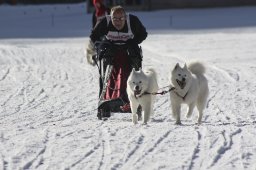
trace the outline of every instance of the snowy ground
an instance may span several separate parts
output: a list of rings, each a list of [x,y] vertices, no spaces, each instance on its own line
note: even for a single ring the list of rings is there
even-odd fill
[[[186,120],[183,113],[181,126],[174,125],[174,120],[171,116],[169,95],[158,96],[154,107],[155,113],[148,125],[132,125],[130,114],[115,113],[108,121],[97,121],[96,114],[98,87],[98,69],[87,64],[83,52],[88,42],[91,24],[91,16],[85,13],[85,7],[83,3],[78,5],[32,6],[20,6],[16,7],[0,6],[0,148],[0,169],[6,170],[23,169],[82,169],[105,170],[110,169],[135,170],[185,169],[192,170],[221,169],[229,170],[256,169],[256,96],[256,83],[255,79],[256,69],[256,7],[174,10],[170,10],[150,12],[134,12],[142,21],[148,30],[149,35],[142,45],[144,57],[143,67],[154,67],[158,74],[159,87],[163,87],[169,84],[169,72],[178,61],[182,64],[191,60],[198,60],[206,63],[210,90],[209,101],[203,117],[203,123],[199,126],[195,124],[197,111],[195,110],[192,119]],[[185,112],[185,107],[181,110]]]

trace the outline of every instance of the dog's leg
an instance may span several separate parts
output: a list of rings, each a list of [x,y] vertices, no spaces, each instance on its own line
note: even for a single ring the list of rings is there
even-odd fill
[[[132,104],[131,102],[132,119],[133,124],[137,124],[138,122],[138,120],[137,109],[139,105],[137,104]]]
[[[137,124],[138,122],[138,117],[136,113],[134,113],[136,114],[132,113],[132,120],[133,124]]]
[[[96,55],[96,52],[92,42],[90,40],[87,48],[86,49],[86,53],[85,51],[86,54],[87,62],[92,65],[94,66],[96,64],[92,57],[94,56],[92,55]]]
[[[195,105],[194,101],[193,103],[189,104],[188,113],[187,111],[186,118],[190,118],[193,112]]]
[[[202,117],[203,113],[204,112],[200,111],[199,110],[197,123],[200,124],[201,124]]]
[[[180,113],[181,105],[177,103],[175,105],[174,102],[172,102],[172,113],[174,118],[176,118],[176,123],[174,124],[180,125],[181,123],[180,117]]]
[[[149,105],[151,104],[151,102],[147,102],[144,106],[144,109],[142,105],[142,108],[144,110],[143,115],[143,124],[147,124],[147,123],[149,120],[151,113],[152,115],[153,110],[153,106]]]
[[[203,99],[197,101],[198,116],[198,118],[197,123],[200,124],[201,124],[202,117],[203,115],[203,111],[205,107],[207,99],[206,101],[206,96],[205,98],[201,98]]]
[[[136,112],[138,116],[138,120],[141,121],[142,119],[142,106],[140,104],[137,109],[137,112]]]
[[[204,107],[202,107],[199,105],[197,105],[198,113],[198,118],[197,123],[200,124],[201,124],[201,122],[203,114]]]

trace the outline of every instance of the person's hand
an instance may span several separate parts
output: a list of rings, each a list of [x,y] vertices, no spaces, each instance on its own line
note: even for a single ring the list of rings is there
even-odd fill
[[[107,45],[109,46],[105,46],[101,48],[98,50],[98,54],[99,60],[103,59],[104,58],[112,58],[114,54],[113,53],[113,49],[111,49],[111,46]]]
[[[105,35],[101,37],[101,41],[107,41],[107,39]]]
[[[112,44],[113,43],[112,40],[107,39],[106,36],[103,36],[101,40],[101,42],[109,44]]]

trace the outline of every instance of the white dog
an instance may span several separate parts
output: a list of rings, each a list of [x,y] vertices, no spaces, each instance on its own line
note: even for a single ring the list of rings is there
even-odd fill
[[[181,104],[184,104],[183,103],[188,105],[188,111],[186,115],[187,118],[191,117],[194,107],[197,106],[198,112],[198,118],[197,123],[200,124],[202,119],[203,111],[206,105],[209,92],[208,86],[208,82],[205,76],[204,75],[205,71],[205,67],[200,63],[198,62],[194,62],[196,63],[191,63],[187,68],[186,64],[182,69],[178,63],[177,63],[174,69],[172,70],[171,75],[171,81],[174,87],[174,90],[170,92],[170,96],[172,109],[173,117],[176,118],[176,124],[181,124],[180,116]]]
[[[93,44],[91,40],[90,40],[87,48],[86,49],[85,53],[87,60],[88,64],[89,64],[93,66],[96,64],[94,60],[93,61],[93,56],[96,55],[96,51]]]
[[[140,71],[135,71],[135,69],[133,69],[128,79],[127,84],[127,92],[131,107],[132,115],[132,121],[135,125],[136,124],[138,123],[138,119],[137,110],[140,106],[143,112],[142,117],[143,124],[147,124],[149,120],[151,114],[153,114],[153,105],[155,97],[155,95],[149,94],[158,91],[158,87],[156,73],[153,69],[149,69],[145,71],[139,70]]]

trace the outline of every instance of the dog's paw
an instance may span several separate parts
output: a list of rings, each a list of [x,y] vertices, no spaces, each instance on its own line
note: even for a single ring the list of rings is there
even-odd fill
[[[134,125],[138,124],[138,121],[136,120],[132,120],[132,122]]]
[[[177,121],[176,120],[175,125],[182,125],[181,121],[179,121],[181,120]]]
[[[145,122],[141,124],[145,126],[146,124],[147,126],[147,122]]]
[[[199,121],[195,124],[197,125],[201,125],[202,123],[203,122]]]
[[[137,114],[132,114],[132,121],[134,125],[138,123],[138,118]]]

